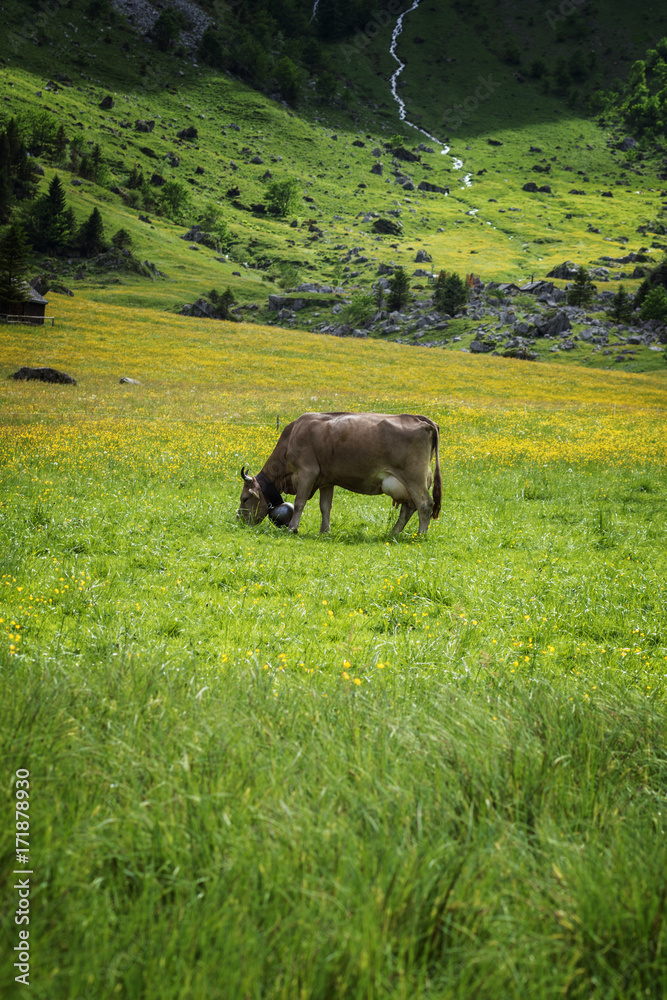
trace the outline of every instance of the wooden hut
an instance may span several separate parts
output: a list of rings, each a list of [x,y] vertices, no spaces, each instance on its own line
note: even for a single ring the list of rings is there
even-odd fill
[[[45,312],[48,301],[29,285],[25,285],[24,289],[26,297],[24,301],[18,302],[12,302],[5,300],[0,300],[0,318],[8,322],[17,322],[43,326],[46,317]]]

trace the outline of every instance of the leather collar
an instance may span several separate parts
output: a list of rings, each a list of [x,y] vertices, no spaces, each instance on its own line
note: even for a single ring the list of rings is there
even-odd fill
[[[283,498],[273,482],[261,470],[256,477],[258,483],[261,491],[270,509],[284,503]]]

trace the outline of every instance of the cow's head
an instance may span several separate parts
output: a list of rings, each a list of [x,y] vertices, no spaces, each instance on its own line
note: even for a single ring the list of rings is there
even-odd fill
[[[269,507],[256,478],[252,476],[242,467],[241,472],[241,477],[244,483],[237,517],[241,518],[249,525],[258,524],[266,517]]]

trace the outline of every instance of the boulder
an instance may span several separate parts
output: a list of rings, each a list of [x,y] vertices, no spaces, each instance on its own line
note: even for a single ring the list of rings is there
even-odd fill
[[[522,190],[528,192],[533,193],[537,193],[539,190],[538,185],[534,182],[530,181],[523,185]]]
[[[377,233],[397,236],[402,233],[402,223],[382,218],[378,218],[373,222],[372,229]]]
[[[575,278],[578,271],[578,265],[566,259],[562,264],[558,265],[545,275],[548,277],[567,280]]]
[[[177,133],[177,137],[186,140],[194,140],[198,138],[198,131],[196,127],[192,126],[185,128]]]
[[[383,172],[383,164],[380,162],[376,162],[378,163],[373,164],[370,171],[373,174],[382,176]]]
[[[136,120],[134,127],[136,131],[144,133],[149,133],[153,132],[155,124],[153,120],[149,121],[143,120]]]
[[[429,192],[446,194],[447,196],[450,192],[449,186],[439,186],[422,180],[418,186],[418,190]]]
[[[119,384],[137,385],[141,385],[140,382],[132,378],[123,376],[119,380]]]
[[[560,311],[552,318],[536,326],[535,333],[535,337],[553,337],[571,329],[571,325],[568,315],[564,311]]]
[[[404,147],[399,146],[391,149],[392,153],[396,158],[405,162],[419,162],[422,158]]]
[[[419,249],[416,254],[415,261],[417,263],[432,262],[432,257],[427,251]]]
[[[76,380],[68,374],[50,367],[39,367],[35,368],[23,367],[16,372],[7,377],[17,380],[37,380],[50,383],[67,384],[76,385]]]
[[[99,105],[100,108],[104,110],[110,110],[114,107],[115,103],[113,97],[110,95],[106,95],[102,100]]]

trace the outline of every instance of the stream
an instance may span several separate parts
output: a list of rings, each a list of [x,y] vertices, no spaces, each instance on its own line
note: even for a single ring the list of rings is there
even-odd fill
[[[406,15],[417,9],[421,0],[414,0],[412,6],[406,11],[399,15],[392,33],[392,39],[390,47],[390,54],[399,65],[391,77],[390,86],[392,95],[398,106],[399,118],[408,125],[421,133],[441,148],[441,155],[449,154],[450,147],[443,143],[434,136],[407,119],[405,103],[398,93],[398,80],[405,66],[397,54],[396,50],[399,37],[403,29],[403,20]],[[463,163],[461,159],[452,155],[453,165],[453,170],[459,170],[463,168]],[[471,174],[466,174],[463,179],[465,187],[471,187]]]
[[[449,154],[450,148],[425,130],[407,119],[405,103],[398,93],[398,80],[405,66],[397,54],[396,50],[399,37],[403,29],[403,21],[406,15],[417,9],[421,0],[413,0],[412,6],[398,16],[392,35],[390,50],[390,55],[398,63],[398,67],[393,74],[390,81],[390,87],[392,95],[398,106],[398,113],[400,119],[437,145],[441,147],[441,155]],[[453,170],[461,170],[463,166],[463,161],[452,154]],[[471,174],[464,174],[463,183],[465,187],[472,187]],[[311,22],[316,17],[319,4],[319,0],[314,0]]]

